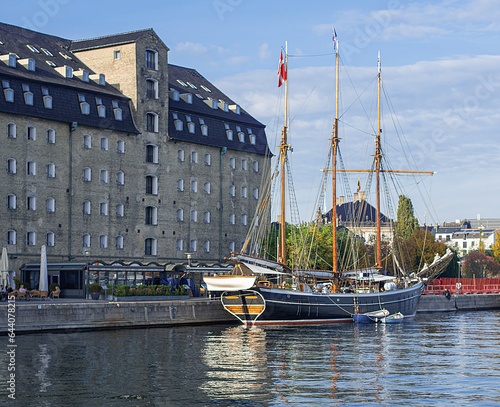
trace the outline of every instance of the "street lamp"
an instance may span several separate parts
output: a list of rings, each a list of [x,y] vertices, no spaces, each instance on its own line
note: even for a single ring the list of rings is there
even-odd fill
[[[85,252],[86,260],[86,281],[85,292],[85,296],[86,300],[88,298],[89,286],[89,259],[90,251],[86,250]]]

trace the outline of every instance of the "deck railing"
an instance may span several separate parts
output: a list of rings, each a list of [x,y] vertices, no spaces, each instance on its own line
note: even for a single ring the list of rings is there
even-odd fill
[[[427,285],[423,294],[443,294],[447,290],[452,294],[466,294],[489,293],[500,293],[500,278],[440,278],[434,280],[428,285]]]

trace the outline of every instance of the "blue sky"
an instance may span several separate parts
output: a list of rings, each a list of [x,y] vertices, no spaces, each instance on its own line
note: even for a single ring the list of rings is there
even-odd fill
[[[2,4],[2,21],[70,39],[82,39],[152,27],[170,49],[168,62],[194,68],[267,126],[270,145],[274,147],[281,124],[282,90],[277,88],[276,72],[280,49],[288,40],[289,65],[290,138],[294,148],[292,159],[295,185],[302,218],[308,219],[312,211],[321,165],[332,124],[334,78],[331,27],[335,26],[339,40],[342,60],[341,79],[343,125],[341,147],[347,167],[368,166],[372,139],[368,134],[373,127],[373,91],[366,88],[376,77],[377,52],[381,50],[384,86],[394,110],[393,115],[384,107],[382,125],[387,142],[385,146],[394,168],[436,171],[436,176],[422,178],[417,188],[407,177],[400,179],[414,203],[420,222],[431,223],[477,217],[499,217],[500,187],[496,177],[499,172],[500,84],[500,4],[493,0],[404,1],[400,0],[346,2],[327,0],[295,1],[228,0],[150,1],[128,1],[27,0]],[[361,107],[351,107],[361,92],[365,98],[364,107],[370,114],[367,119]],[[414,154],[412,164],[397,158],[410,151]],[[348,182],[354,190],[358,176]],[[394,121],[398,124],[398,132],[390,130]],[[433,205],[424,205],[428,195]]]

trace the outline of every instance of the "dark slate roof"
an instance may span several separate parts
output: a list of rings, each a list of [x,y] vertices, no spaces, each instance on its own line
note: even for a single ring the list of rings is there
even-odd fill
[[[146,29],[123,33],[106,36],[99,37],[88,39],[78,40],[72,41],[71,46],[71,51],[80,51],[119,45],[123,44],[132,43],[137,41],[146,35],[151,34],[157,36],[153,29],[149,28],[150,29]],[[169,48],[165,46],[167,49]]]
[[[376,223],[376,209],[365,200],[360,200],[362,201],[348,202],[336,206],[337,217],[340,222],[369,223]],[[392,221],[382,213],[380,215],[380,221],[383,223],[387,223]],[[331,222],[332,216],[332,209],[326,215],[328,222]]]
[[[265,131],[265,126],[240,107],[240,115],[231,110],[227,111],[223,109],[214,109],[206,103],[210,98],[219,101],[227,102],[229,106],[238,104],[217,88],[194,69],[169,64],[169,90],[175,90],[181,94],[192,93],[192,105],[181,98],[177,101],[169,98],[169,137],[172,139],[218,147],[225,147],[229,149],[259,154],[270,154]],[[195,134],[189,133],[185,115],[189,115],[196,126]],[[183,130],[177,132],[172,113],[177,113],[178,117],[183,123]],[[208,136],[202,136],[199,120],[201,117],[208,127]],[[242,131],[245,135],[245,141],[240,143],[236,126],[240,126]],[[225,124],[233,131],[233,141],[227,139]],[[251,129],[256,138],[255,144],[251,144],[248,129]]]
[[[74,55],[69,50],[72,41],[6,24],[0,23],[0,55],[17,54],[19,58],[15,68],[7,66],[4,62],[0,62],[0,80],[7,79],[15,93],[14,103],[5,102],[4,91],[0,96],[0,111],[8,113],[39,117],[66,122],[78,122],[79,124],[134,133],[138,132],[134,124],[130,108],[130,99],[126,97],[118,90],[106,83],[104,87],[92,81],[84,82],[78,78],[65,78],[45,61],[52,61],[58,68],[66,65],[71,67],[73,71],[86,70],[91,74],[95,73]],[[41,86],[47,87],[53,99],[53,109],[45,109],[42,102]],[[28,84],[34,96],[34,106],[25,105],[22,89],[22,84]],[[95,100],[96,95],[101,97],[106,108],[107,118],[98,118]],[[91,113],[87,115],[81,115],[78,94],[84,95],[91,108]],[[111,100],[117,100],[124,116],[121,122],[114,119]],[[36,67],[35,71],[30,71],[19,63],[19,60],[33,58]],[[33,52],[26,45],[34,46],[39,52]],[[43,52],[42,48],[48,50],[52,56]]]

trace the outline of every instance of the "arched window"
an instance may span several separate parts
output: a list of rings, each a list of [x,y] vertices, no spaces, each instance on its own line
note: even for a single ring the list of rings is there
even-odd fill
[[[55,136],[56,134],[54,129],[48,129],[47,132],[47,142],[50,144],[55,144]]]
[[[258,199],[259,197],[259,192],[258,188],[254,188],[253,191],[253,197],[254,199]]]
[[[230,214],[229,219],[229,223],[232,225],[236,224],[235,223],[235,214]]]
[[[10,158],[7,161],[7,172],[13,174],[15,174],[17,171],[16,159]]]
[[[233,241],[232,240],[229,244],[229,250],[231,253],[235,251],[235,242]]]
[[[191,210],[191,222],[197,222],[197,211],[195,210]]]
[[[27,139],[35,141],[36,139],[36,128],[33,126],[28,126],[27,129]]]
[[[257,173],[259,172],[259,165],[258,161],[254,161],[253,164],[253,171]]]
[[[30,246],[35,246],[36,244],[36,232],[32,231],[28,232],[27,233],[27,245]]]
[[[100,248],[107,248],[108,243],[107,242],[108,240],[107,235],[100,235]]]
[[[13,210],[15,210],[17,206],[17,199],[16,195],[12,194],[9,194],[7,197],[7,208]]]
[[[210,223],[211,219],[211,215],[210,211],[206,211],[204,214],[204,223]]]
[[[123,217],[124,215],[124,205],[120,203],[116,205],[116,216],[119,217]]]
[[[146,79],[146,94],[147,98],[158,99],[158,81],[157,81],[153,79]]]
[[[117,184],[120,185],[124,185],[124,172],[122,171],[118,171],[117,174]]]
[[[208,153],[206,153],[205,156],[205,161],[204,159],[205,165],[210,166],[211,164],[211,155]]]
[[[157,146],[152,144],[148,144],[146,147],[146,162],[151,163],[158,163],[158,148]]]
[[[242,186],[241,191],[241,195],[243,198],[247,198],[247,186]]]
[[[183,162],[184,162],[185,158],[184,154],[184,150],[180,149],[178,151],[178,161]]]
[[[192,192],[196,193],[197,191],[197,182],[196,180],[192,180],[191,183],[191,192]]]
[[[229,193],[231,197],[234,197],[235,195],[235,186],[233,185],[231,185],[229,189]]]
[[[106,151],[108,150],[108,138],[106,137],[101,137],[101,150]]]
[[[35,211],[36,209],[36,197],[32,196],[27,196],[26,202],[27,206],[27,210],[31,210]]]
[[[91,238],[90,234],[84,234],[83,237],[83,247],[86,248],[90,248],[91,246]]]
[[[83,201],[83,213],[86,215],[90,215],[91,213],[91,202],[87,200]]]
[[[7,235],[7,244],[12,245],[16,245],[17,243],[17,235],[16,231],[11,229],[12,230],[8,230]]]
[[[198,155],[196,151],[192,151],[191,154],[191,162],[193,163],[197,163],[198,161]]]
[[[157,243],[156,239],[152,238],[149,238],[145,239],[145,247],[144,254],[147,255],[156,256],[157,254]]]
[[[108,183],[108,170],[104,169],[101,169],[100,172],[100,182],[103,183]]]
[[[146,68],[156,70],[158,70],[158,52],[153,50],[148,49],[147,51],[146,49],[145,62]]]
[[[91,168],[87,167],[85,167],[83,171],[83,180],[87,182],[90,182],[91,180]]]
[[[236,165],[235,167],[235,158],[233,157],[231,157],[229,161],[229,165],[230,169],[235,169]]]
[[[85,134],[84,137],[84,148],[87,149],[91,149],[91,136],[89,134]]]
[[[147,206],[145,209],[145,224],[148,225],[157,225],[157,208],[153,206]]]
[[[16,138],[17,136],[17,129],[15,124],[13,123],[9,123],[7,127],[7,131],[9,139],[10,138]]]
[[[56,174],[55,169],[55,164],[53,163],[48,163],[47,166],[47,177],[50,178],[55,178]]]
[[[176,242],[176,250],[179,251],[183,251],[183,240],[179,238],[178,238]]]
[[[47,232],[46,237],[46,244],[48,247],[52,247],[55,246],[55,236],[53,232]]]
[[[210,242],[209,240],[205,240],[204,243],[204,252],[208,253],[209,251],[210,253]]]
[[[100,215],[103,216],[107,216],[108,214],[108,203],[106,202],[100,202]]]
[[[211,192],[211,186],[210,182],[206,181],[208,182],[205,182],[204,187],[204,191],[206,194],[210,194]]]
[[[177,184],[177,190],[181,192],[184,191],[184,180],[182,179],[178,179]]]
[[[245,170],[246,172],[247,168],[247,161],[246,159],[242,159],[242,164],[241,162],[242,170]]]
[[[156,176],[152,175],[148,175],[147,177],[146,175],[146,194],[158,195],[158,179]]]
[[[158,116],[156,113],[148,112],[146,115],[146,131],[151,132],[158,132]]]
[[[183,221],[183,209],[177,209],[177,220],[179,221]]]
[[[46,206],[47,212],[51,212],[51,213],[55,212],[55,199],[52,197],[48,197],[46,201]]]
[[[123,249],[124,245],[123,247],[123,236],[120,235],[116,237],[116,249]]]
[[[197,241],[196,239],[192,239],[190,242],[190,252],[196,252],[197,250]]]
[[[248,215],[244,214],[242,216],[242,225],[245,226],[247,225],[247,216]]]
[[[125,142],[121,139],[117,141],[117,152],[123,154],[125,151]]]
[[[27,174],[35,176],[36,174],[36,162],[32,161],[28,161],[27,164]]]

